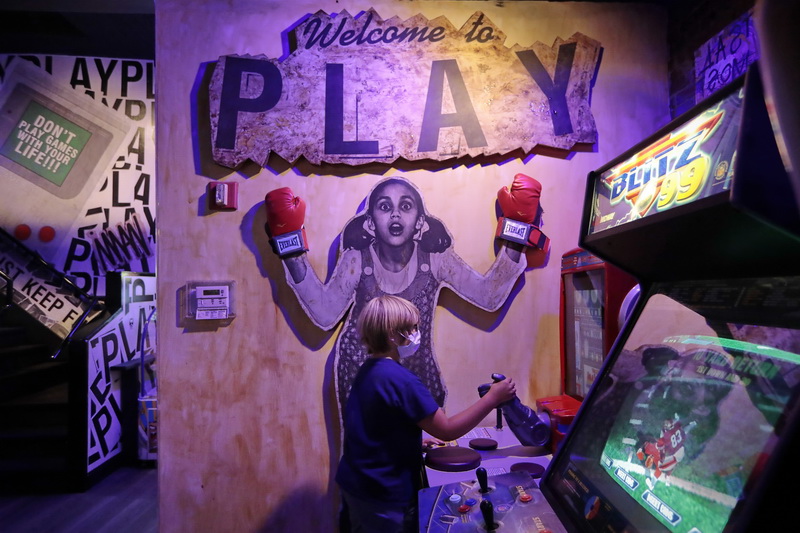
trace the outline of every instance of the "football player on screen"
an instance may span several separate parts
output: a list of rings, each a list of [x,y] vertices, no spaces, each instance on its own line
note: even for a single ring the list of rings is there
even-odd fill
[[[686,457],[685,445],[688,434],[696,426],[696,422],[693,421],[684,428],[676,412],[673,418],[665,419],[658,439],[647,439],[637,452],[637,458],[644,463],[646,470],[646,483],[650,490],[654,489],[655,485],[662,477],[666,486],[670,486],[670,477],[676,466]]]

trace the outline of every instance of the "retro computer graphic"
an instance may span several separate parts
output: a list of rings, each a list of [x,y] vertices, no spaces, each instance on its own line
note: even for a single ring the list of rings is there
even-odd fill
[[[107,169],[130,129],[129,123],[111,110],[76,92],[67,83],[59,84],[51,76],[25,61],[17,60],[9,70],[0,91],[0,177],[5,185],[0,224],[12,234],[20,224],[34,220],[47,224],[53,231],[38,245],[48,251],[54,252],[80,214],[88,197],[105,176]]]

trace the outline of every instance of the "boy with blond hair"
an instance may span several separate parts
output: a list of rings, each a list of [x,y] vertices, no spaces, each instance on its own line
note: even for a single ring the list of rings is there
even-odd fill
[[[473,404],[454,416],[448,417],[419,378],[401,364],[401,360],[414,356],[420,340],[418,309],[409,301],[392,295],[383,295],[369,301],[358,318],[358,330],[370,356],[362,365],[353,383],[344,412],[344,448],[336,476],[348,510],[353,533],[396,533],[417,531],[417,496],[422,466],[422,430],[438,439],[448,441],[460,437],[475,427],[500,404],[513,399],[516,390],[511,378],[493,384],[488,392]]]

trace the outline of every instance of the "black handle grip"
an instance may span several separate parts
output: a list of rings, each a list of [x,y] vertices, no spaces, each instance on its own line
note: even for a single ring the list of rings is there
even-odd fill
[[[486,468],[480,467],[476,469],[476,474],[480,487],[480,492],[485,493],[489,491],[488,484],[488,480]]]
[[[498,528],[494,521],[494,512],[493,505],[490,500],[485,499],[480,502],[480,509],[485,523],[486,531],[492,531]]]

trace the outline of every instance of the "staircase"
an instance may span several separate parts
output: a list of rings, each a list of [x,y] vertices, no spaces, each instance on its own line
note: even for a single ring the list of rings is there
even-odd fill
[[[153,327],[149,334],[146,326],[155,313],[155,274],[120,272],[107,273],[108,302],[91,297],[41,257],[0,228],[0,494],[15,495],[28,493],[84,491],[123,463],[138,458],[138,424],[155,425],[140,419],[138,393],[155,387],[154,359],[155,341]],[[140,341],[138,353],[130,351]],[[138,367],[145,360],[145,369]]]
[[[18,494],[28,492],[58,492],[86,490],[87,391],[85,361],[71,354],[71,340],[78,337],[79,331],[90,313],[100,316],[102,307],[63,274],[0,227],[0,367],[0,494]],[[71,319],[51,315],[56,301],[69,308]]]
[[[54,335],[50,330],[13,304],[5,302],[0,311],[0,493],[6,494],[33,491],[61,491],[76,488],[70,486],[69,397],[69,364],[67,353],[54,359],[62,340]]]

